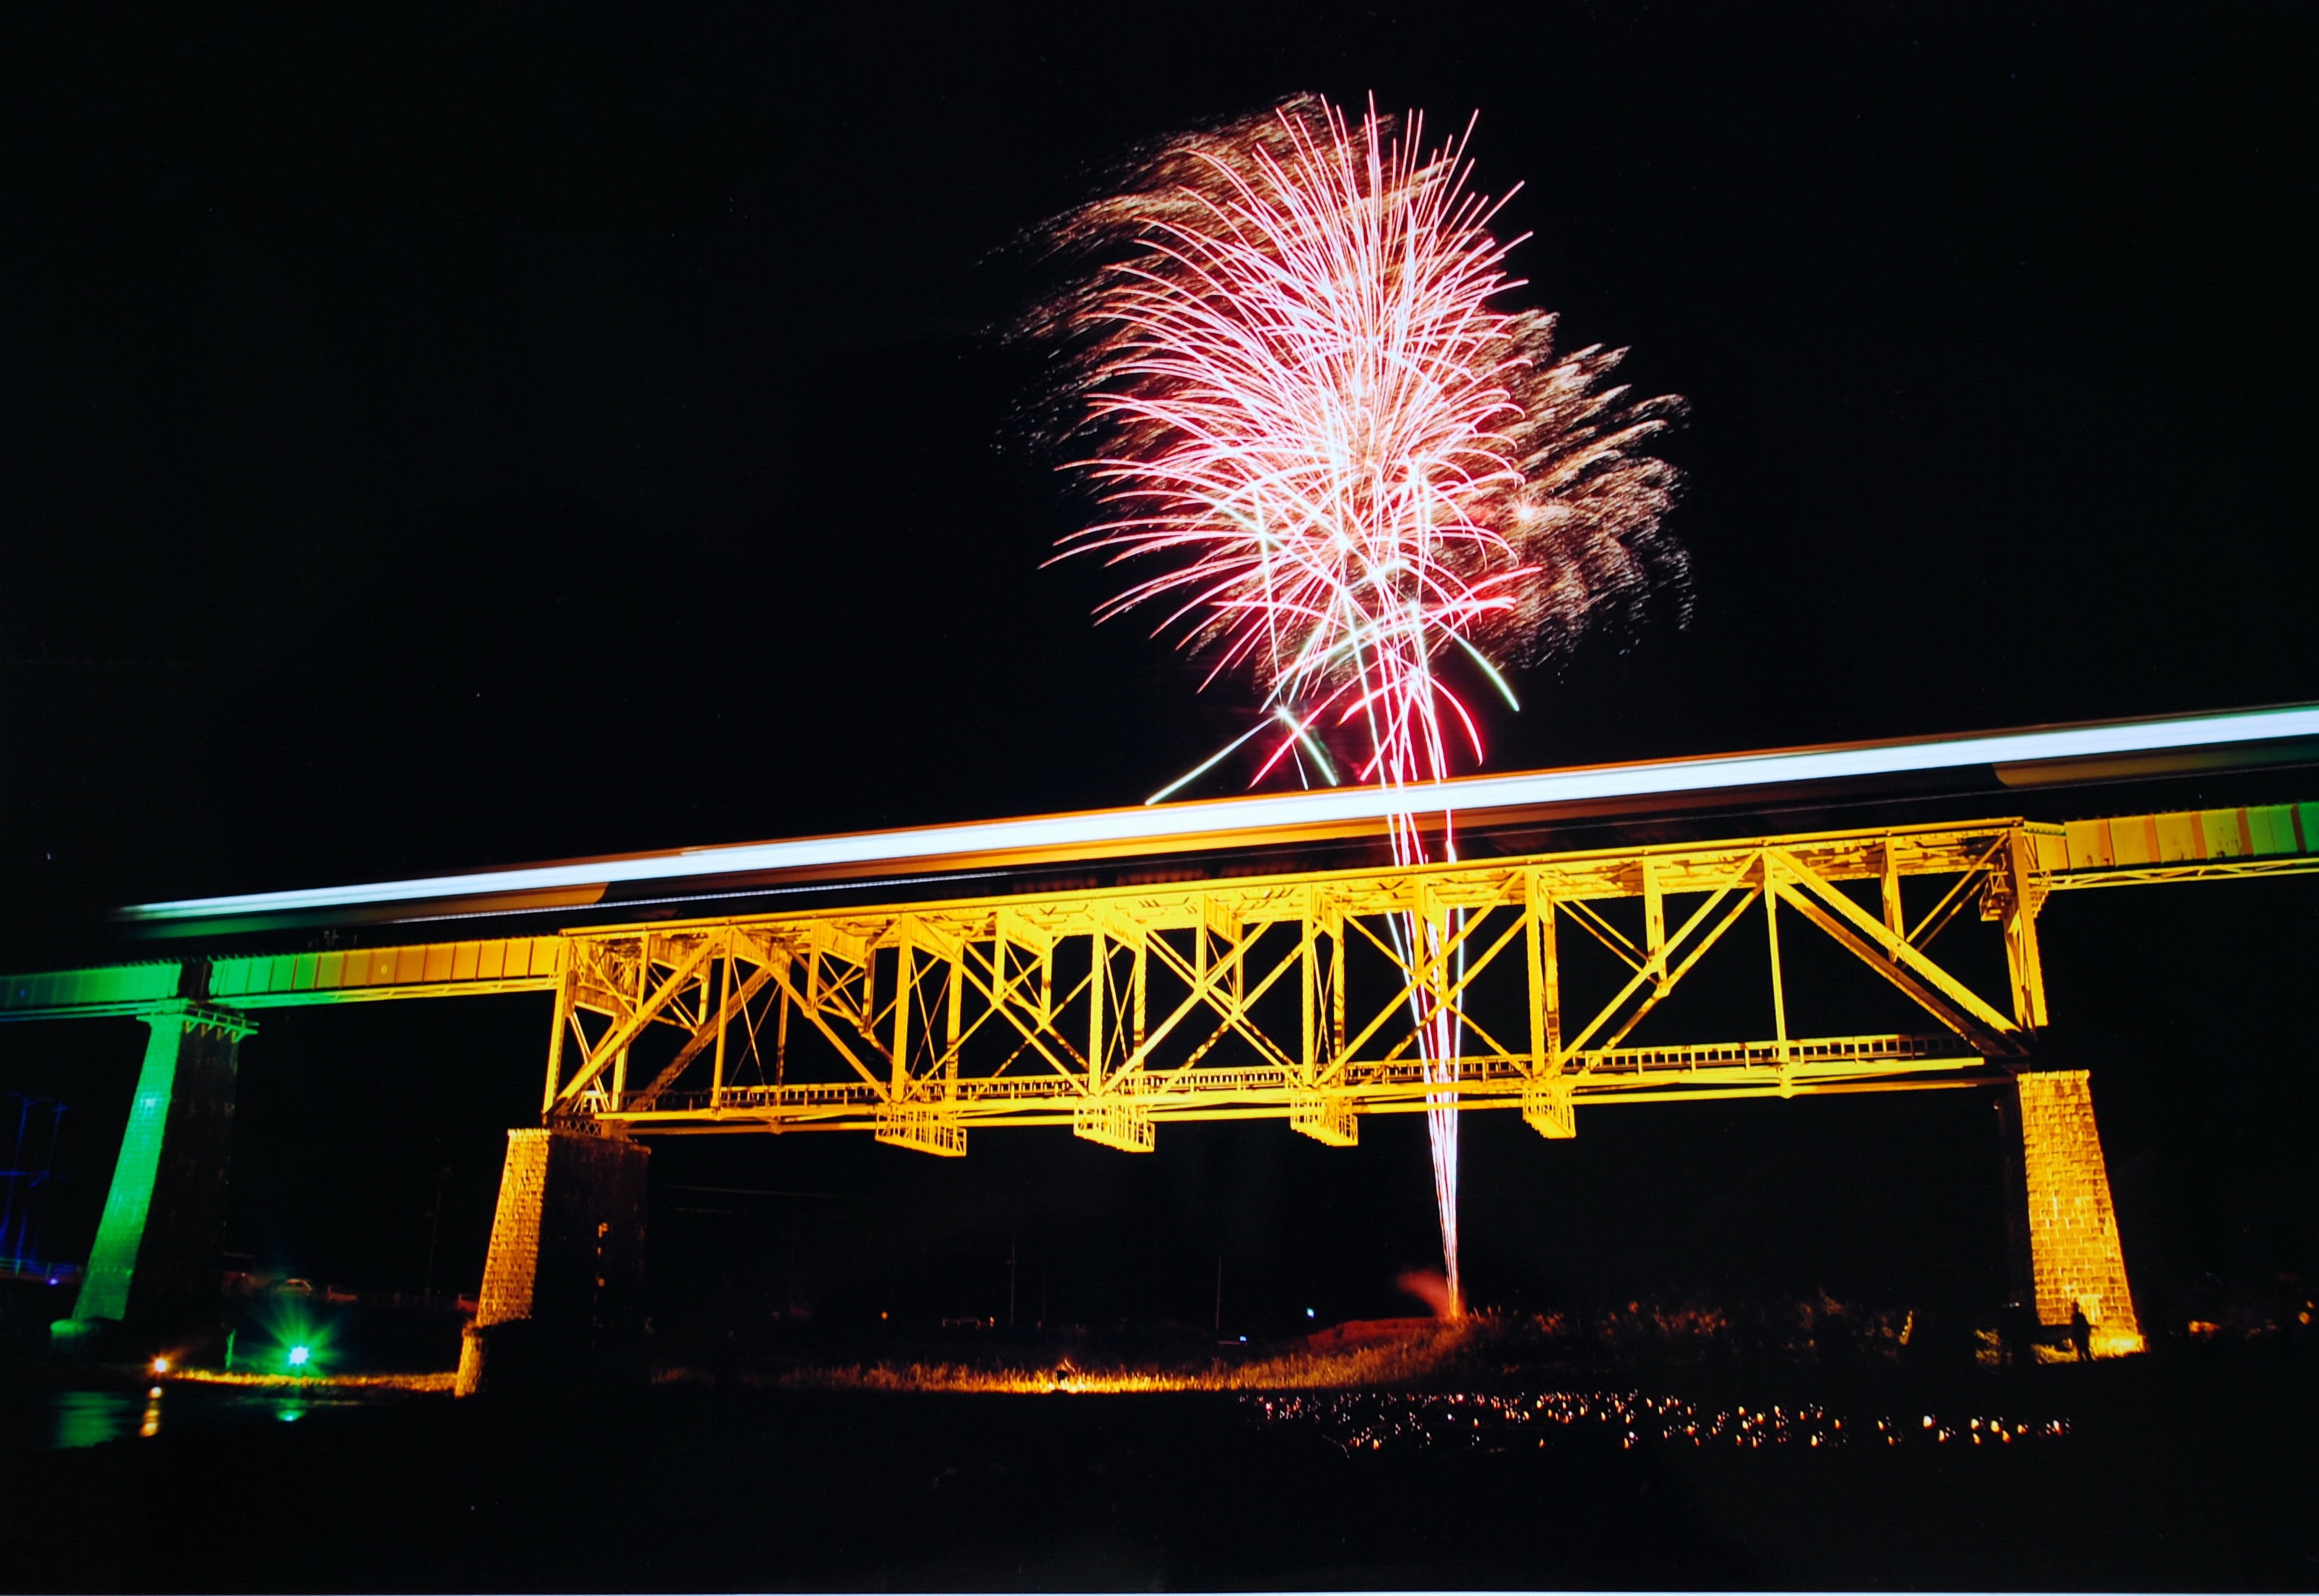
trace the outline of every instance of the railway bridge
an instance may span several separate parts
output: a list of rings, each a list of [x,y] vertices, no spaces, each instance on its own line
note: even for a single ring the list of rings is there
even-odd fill
[[[149,1035],[117,1166],[74,1312],[54,1333],[68,1346],[199,1297],[217,1245],[237,1050],[270,1008],[537,991],[546,1017],[539,1123],[513,1131],[463,1390],[506,1371],[633,1363],[640,1349],[645,1143],[658,1135],[860,1132],[935,1157],[963,1157],[978,1135],[1049,1126],[1130,1154],[1150,1152],[1171,1123],[1268,1118],[1330,1146],[1353,1147],[1367,1116],[1457,1107],[1514,1112],[1548,1141],[1576,1136],[1582,1110],[1703,1099],[1947,1089],[1995,1091],[2017,1130],[2022,1264],[2042,1322],[2088,1321],[2097,1357],[2142,1348],[2085,1070],[2051,1059],[2038,914],[2053,893],[2319,871],[2319,803],[2184,808],[2046,822],[2016,814],[1756,835],[1737,829],[1731,813],[1847,802],[1934,774],[1949,806],[1992,791],[2306,762],[2319,740],[2319,708],[2296,708],[1475,779],[1428,796],[1457,816],[1462,860],[1409,868],[1378,862],[1368,839],[1391,795],[1352,789],[635,856],[359,887],[135,906],[122,924],[200,951],[0,978],[0,1019],[136,1015]],[[1869,974],[1880,1023],[1818,1030],[1824,987],[1838,967]],[[1731,1030],[1732,1004],[1680,1001],[1719,964],[1757,988],[1758,1025]],[[450,907],[503,934],[407,941]],[[324,924],[366,946],[301,947]],[[1423,1056],[1446,1015],[1457,1056]]]

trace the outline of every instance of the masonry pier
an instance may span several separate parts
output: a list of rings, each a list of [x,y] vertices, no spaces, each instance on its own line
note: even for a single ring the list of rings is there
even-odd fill
[[[2050,1330],[2070,1325],[2081,1314],[2089,1329],[2089,1352],[2096,1358],[2139,1354],[2146,1348],[2130,1293],[2107,1170],[2094,1115],[2087,1070],[2026,1070],[2016,1078],[2014,1115],[2019,1136],[2021,1198],[2025,1198],[2029,1280],[2039,1323]]]
[[[647,1151],[625,1137],[563,1129],[519,1129],[509,1132],[509,1147],[475,1320],[465,1330],[456,1388],[459,1395],[546,1391],[578,1383],[591,1385],[641,1384],[648,1372],[643,1294]]]

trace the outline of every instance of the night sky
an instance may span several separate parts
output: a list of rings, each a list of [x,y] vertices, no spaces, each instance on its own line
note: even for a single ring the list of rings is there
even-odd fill
[[[13,969],[68,961],[118,903],[615,852],[1134,802],[1209,752],[1234,710],[1134,624],[1091,627],[1104,573],[1040,563],[1087,510],[1021,435],[1033,363],[995,336],[1032,290],[1020,243],[1134,140],[1310,90],[1477,126],[1478,184],[1505,190],[1528,302],[1561,311],[1565,343],[1631,346],[1625,377],[1691,403],[1667,450],[1688,481],[1670,527],[1694,555],[1693,600],[1528,673],[1491,731],[1501,770],[2319,699],[2311,625],[2312,13],[2306,8],[1632,7],[1607,5],[1086,7],[1064,23],[836,7],[678,23],[652,13],[549,7],[420,21],[115,8],[0,15],[0,946]],[[1395,1312],[1392,1277],[1434,1245],[1421,1123],[1401,1118],[1336,1153],[1273,1126],[1169,1128],[1142,1161],[1047,1132],[986,1133],[961,1166],[835,1139],[723,1140],[655,1154],[655,1249],[685,1289],[1002,1312],[1007,1238],[1060,1317],[1205,1316],[1221,1254],[1230,1316]],[[1468,1278],[1481,1302],[1741,1290],[2001,1294],[2000,1157],[1988,1099],[1961,1095],[1589,1112],[1575,1143],[1548,1147],[1509,1115],[1467,1117]],[[2045,916],[2050,989],[2095,1082],[2136,1287],[2162,1305],[2319,1267],[2319,1207],[2300,1171],[2317,1109],[2301,1017],[2319,886],[2294,881],[2081,895]],[[438,1283],[476,1280],[504,1131],[535,1107],[544,1003],[503,999],[270,1016],[244,1050],[230,1242],[297,1273],[385,1289],[421,1283],[438,1171],[447,1169]],[[0,1087],[72,1102],[53,1224],[91,1231],[138,1053],[131,1023],[0,1035]]]

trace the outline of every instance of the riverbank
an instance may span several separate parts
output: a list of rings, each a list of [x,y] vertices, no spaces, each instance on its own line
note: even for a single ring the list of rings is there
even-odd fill
[[[2319,1573],[2314,1382],[2299,1359],[2258,1364],[2158,1363],[2007,1372],[1941,1393],[1895,1376],[1851,1381],[1840,1391],[1746,1375],[1729,1391],[1686,1383],[1529,1390],[1514,1378],[1471,1410],[1443,1391],[1364,1391],[1348,1406],[1305,1411],[1246,1392],[1011,1394],[661,1385],[622,1400],[520,1406],[404,1395],[304,1405],[298,1423],[181,1426],[68,1452],[0,1455],[0,1560],[15,1589],[313,1590],[1179,1588],[1340,1585],[2307,1589]],[[1865,1443],[1870,1415],[1936,1414],[1945,1442],[1921,1428],[1908,1445],[1827,1444],[1845,1413]],[[1631,1419],[1672,1401],[1722,1428],[1708,1442]],[[2009,1443],[1973,1443],[1971,1419],[2059,1426]]]

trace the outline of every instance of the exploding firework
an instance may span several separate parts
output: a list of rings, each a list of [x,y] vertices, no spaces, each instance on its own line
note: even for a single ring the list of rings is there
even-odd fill
[[[1070,462],[1106,509],[1063,549],[1153,565],[1099,613],[1163,606],[1161,627],[1208,663],[1207,681],[1246,675],[1262,694],[1256,726],[1193,776],[1254,744],[1257,781],[1278,770],[1419,789],[1484,756],[1471,690],[1484,681],[1512,702],[1499,663],[1531,662],[1683,573],[1683,554],[1658,529],[1675,485],[1673,469],[1641,448],[1680,407],[1673,397],[1637,402],[1605,381],[1625,352],[1593,347],[1557,357],[1550,314],[1495,309],[1493,301],[1522,284],[1504,270],[1510,248],[1490,230],[1499,205],[1469,188],[1465,138],[1427,150],[1421,121],[1367,114],[1356,128],[1336,106],[1304,96],[1244,121],[1164,140],[1142,154],[1111,193],[1061,219],[1054,239],[1088,266],[1031,321],[1069,352],[1067,397],[1091,450]],[[1458,1303],[1455,1093],[1463,1029],[1450,1005],[1421,993],[1412,1004],[1434,1093],[1428,1110],[1450,1301]],[[1388,825],[1397,862],[1423,862],[1430,847],[1418,818],[1438,807],[1416,789]],[[1458,929],[1412,919],[1401,927],[1403,960],[1432,968]],[[1442,813],[1439,848],[1455,858],[1455,829]]]

